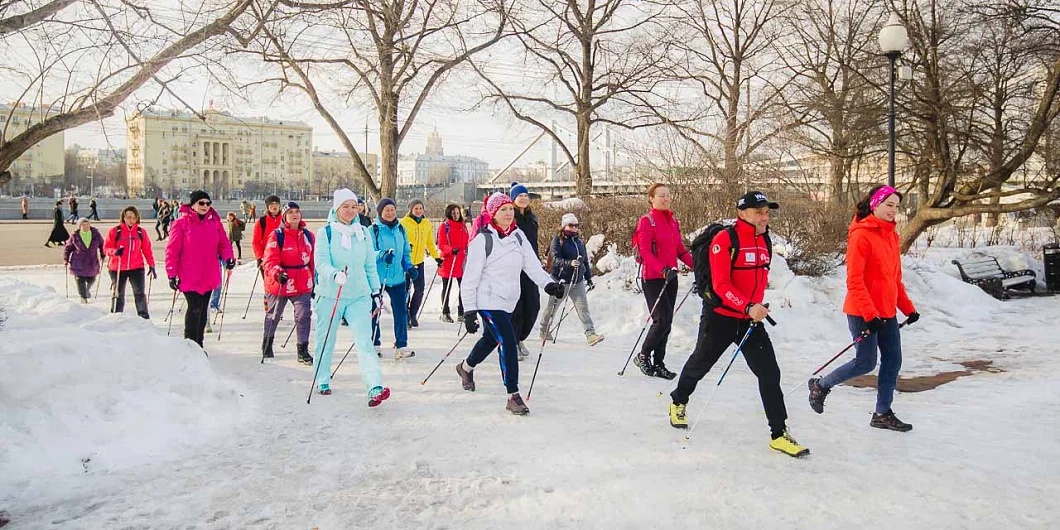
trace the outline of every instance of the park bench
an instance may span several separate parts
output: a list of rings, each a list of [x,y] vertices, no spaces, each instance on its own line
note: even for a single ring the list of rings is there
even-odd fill
[[[1009,298],[1008,291],[1012,289],[1027,289],[1033,295],[1036,285],[1036,274],[1033,270],[1004,271],[995,257],[977,257],[964,260],[952,260],[952,264],[956,265],[963,281],[980,287],[989,294],[999,299]]]

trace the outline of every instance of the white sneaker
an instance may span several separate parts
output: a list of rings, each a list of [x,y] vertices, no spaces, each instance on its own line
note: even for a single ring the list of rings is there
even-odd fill
[[[518,353],[517,355],[518,361],[523,361],[529,356],[529,352],[525,346],[523,342],[518,342]]]
[[[586,335],[586,339],[589,346],[593,346],[603,341],[605,337],[601,335],[594,333]]]
[[[415,356],[415,352],[405,346],[404,348],[395,348],[395,360],[400,360],[410,358]]]
[[[208,320],[206,324],[204,332],[207,333],[212,333],[212,328],[210,323],[209,320]]]

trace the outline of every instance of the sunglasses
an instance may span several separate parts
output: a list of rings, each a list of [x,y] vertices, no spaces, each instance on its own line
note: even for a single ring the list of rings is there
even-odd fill
[[[198,207],[199,206],[210,206],[212,205],[212,201],[206,200],[201,200],[197,202]]]
[[[578,228],[580,225],[577,223],[573,223],[566,225],[574,228]]]

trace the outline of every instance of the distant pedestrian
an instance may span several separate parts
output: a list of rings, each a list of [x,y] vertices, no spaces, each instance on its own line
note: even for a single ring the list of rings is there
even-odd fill
[[[62,200],[56,201],[53,211],[53,228],[44,246],[51,247],[52,244],[65,244],[70,235],[64,225],[64,219],[62,209]]]
[[[29,206],[29,202],[27,197],[23,197],[21,203],[22,220],[28,220]]]
[[[79,295],[83,303],[88,303],[91,296],[91,290],[98,277],[104,253],[103,249],[104,243],[103,236],[91,224],[87,218],[81,218],[78,223],[78,230],[68,241],[64,250],[64,263],[68,269],[69,274],[75,276]]]
[[[71,195],[68,202],[70,209],[70,214],[67,218],[68,222],[75,223],[79,219],[78,208],[78,201],[75,196]]]
[[[166,269],[170,287],[183,293],[187,302],[184,336],[202,347],[206,324],[209,318],[208,306],[212,291],[222,285],[221,274],[217,260],[223,260],[226,269],[231,270],[236,264],[225,230],[208,194],[200,189],[190,193],[189,204],[180,207],[184,215],[173,225],[171,240],[166,249]]]
[[[244,223],[249,222],[248,201],[244,199],[240,202],[240,210]]]
[[[155,229],[158,237],[157,241],[161,241],[169,237],[169,226],[172,220],[172,210],[168,202],[164,201],[160,201],[159,207],[156,213],[157,216]]]
[[[373,223],[372,219],[369,214],[368,206],[365,202],[363,198],[358,197],[357,201],[358,211],[358,219],[360,224],[365,227],[371,227]]]
[[[229,228],[228,233],[229,241],[236,246],[238,260],[242,260],[241,242],[243,232],[245,228],[245,223],[237,217],[234,212],[228,212],[227,217]]]
[[[90,213],[88,219],[99,221],[100,219],[98,215],[97,206],[97,202],[95,198],[92,198],[90,202]]]

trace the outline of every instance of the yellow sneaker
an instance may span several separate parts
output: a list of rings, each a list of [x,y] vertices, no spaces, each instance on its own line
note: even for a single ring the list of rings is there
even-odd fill
[[[688,427],[686,416],[686,404],[678,404],[670,403],[670,423],[672,427],[680,429],[687,429]]]
[[[800,457],[810,453],[809,449],[801,446],[786,430],[783,435],[770,441],[770,448],[776,450],[793,457]]]

